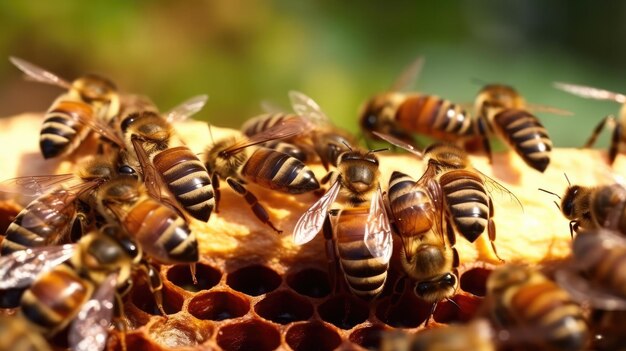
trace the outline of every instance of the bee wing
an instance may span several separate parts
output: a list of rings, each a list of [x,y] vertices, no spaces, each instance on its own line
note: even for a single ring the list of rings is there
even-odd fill
[[[401,148],[415,155],[420,159],[423,159],[423,153],[414,146],[401,140],[390,135],[377,132],[373,131],[372,133],[381,139],[385,140],[391,144]]]
[[[187,119],[191,116],[199,112],[204,106],[208,100],[209,96],[207,95],[197,95],[185,101],[172,109],[165,114],[165,118],[168,123],[182,122]]]
[[[93,118],[93,114],[82,114],[74,113],[70,115],[77,121],[83,124],[95,132],[104,137],[110,141],[116,144],[118,147],[123,148],[125,147],[124,142],[115,130],[103,121],[97,118]]]
[[[110,274],[105,280],[97,289],[89,300],[82,306],[76,318],[71,324],[68,337],[70,349],[76,351],[104,350],[107,341],[108,331],[113,315],[114,301],[116,289],[117,278],[117,274]]]
[[[284,113],[285,109],[271,101],[267,100],[262,100],[260,104],[261,108],[264,112],[273,114],[276,113]]]
[[[548,105],[534,104],[528,104],[527,102],[526,106],[530,111],[542,113],[548,113],[561,116],[570,116],[574,115],[574,113],[570,111],[553,107]]]
[[[242,149],[255,145],[261,144],[272,140],[283,139],[295,136],[305,132],[313,127],[310,122],[302,118],[296,117],[292,118],[283,119],[283,120],[272,127],[247,138],[244,138],[240,141],[223,150],[222,153],[227,156],[229,156],[236,153]]]
[[[0,290],[15,288],[24,288],[29,286],[39,274],[49,271],[70,258],[74,253],[76,246],[75,244],[68,244],[68,245],[31,248],[24,250],[14,252],[9,255],[0,257]]]
[[[418,56],[412,63],[408,65],[405,69],[398,77],[391,87],[390,91],[405,91],[410,89],[414,85],[418,78],[420,74],[424,64],[425,60],[423,56]]]
[[[367,225],[365,229],[364,242],[366,247],[373,257],[380,258],[387,262],[390,259],[393,247],[392,242],[391,228],[384,205],[382,192],[379,188],[374,195],[371,201]]]
[[[143,180],[149,195],[153,198],[158,200],[162,200],[162,194],[161,190],[163,185],[160,177],[156,169],[149,158],[144,148],[143,149],[142,141],[136,138],[131,138],[131,141],[141,167],[143,176]]]
[[[298,115],[306,118],[315,123],[328,123],[329,119],[328,118],[317,103],[314,100],[303,93],[293,90],[288,93],[291,103],[292,107],[294,111]]]
[[[340,180],[337,180],[329,190],[315,203],[300,217],[294,229],[293,236],[293,240],[296,245],[302,245],[312,240],[319,232],[322,228],[325,219],[331,206],[335,201],[341,188]]]
[[[14,65],[29,77],[35,81],[47,84],[54,85],[67,89],[71,89],[71,83],[70,83],[54,74],[42,68],[24,60],[16,57],[9,57],[10,62]]]
[[[555,272],[555,280],[563,289],[567,291],[574,300],[580,303],[587,303],[596,308],[604,310],[626,310],[626,299],[604,290],[593,284],[588,280],[584,278],[575,270],[571,268],[565,268]]]
[[[488,176],[477,169],[473,168],[473,170],[480,174],[483,179],[485,184],[485,189],[489,192],[490,196],[496,189],[501,192],[509,195],[510,198],[516,202],[522,210],[524,210],[523,205],[520,200],[516,197],[514,193],[494,179]]]
[[[614,101],[620,103],[626,102],[626,95],[588,86],[578,85],[568,83],[556,82],[552,84],[558,89],[569,93],[581,97],[599,100],[607,100]]]
[[[63,174],[59,175],[51,175],[29,176],[19,177],[13,178],[0,182],[0,192],[21,194],[28,196],[40,196],[53,188],[61,184],[65,184],[72,180],[76,180],[80,181],[80,179],[73,174]]]

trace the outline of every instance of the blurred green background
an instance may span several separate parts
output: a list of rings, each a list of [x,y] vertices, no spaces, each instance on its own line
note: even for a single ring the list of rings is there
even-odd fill
[[[621,79],[626,71],[626,2],[540,1],[441,1],[424,3],[415,1],[299,1],[287,0],[217,1],[144,1],[104,0],[55,2],[26,0],[0,2],[0,58],[12,55],[23,58],[70,79],[87,72],[101,73],[114,80],[122,91],[148,94],[163,111],[196,94],[210,94],[210,102],[196,118],[208,120],[219,126],[237,127],[247,118],[261,112],[259,102],[265,98],[288,107],[287,90],[297,89],[313,97],[338,125],[355,131],[357,111],[366,98],[389,87],[398,74],[418,55],[426,56],[426,64],[416,87],[419,91],[441,95],[457,102],[471,102],[480,88],[471,78],[514,85],[531,102],[572,110],[576,116],[564,117],[539,114],[558,146],[580,146],[598,121],[607,113],[618,113],[617,103],[584,100],[553,89],[550,83],[555,80],[592,85],[626,93],[626,82]],[[10,115],[28,111],[44,111],[59,92],[57,88],[24,81],[19,71],[5,60],[0,66],[0,115]]]

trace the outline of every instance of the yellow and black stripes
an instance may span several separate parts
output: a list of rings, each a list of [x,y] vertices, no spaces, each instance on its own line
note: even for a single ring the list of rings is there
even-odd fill
[[[292,114],[282,113],[271,113],[269,114],[265,114],[254,117],[245,122],[242,127],[241,130],[244,134],[249,137],[269,129],[283,122],[296,116]]]
[[[250,156],[241,170],[241,174],[244,178],[267,188],[291,194],[299,194],[308,192],[319,188],[319,184],[313,172],[303,163],[295,158],[280,152],[266,148],[260,148],[256,149]]]
[[[395,170],[390,177],[388,194],[389,204],[394,221],[394,225],[401,236],[406,239],[423,235],[433,227],[434,223],[432,202],[426,193],[421,189],[416,188],[416,182],[409,176]]]
[[[68,154],[74,151],[78,145],[82,142],[89,133],[89,128],[78,121],[93,118],[93,110],[88,104],[77,101],[72,101],[60,100],[54,104],[46,114],[40,132],[40,148],[43,155],[46,159]]]

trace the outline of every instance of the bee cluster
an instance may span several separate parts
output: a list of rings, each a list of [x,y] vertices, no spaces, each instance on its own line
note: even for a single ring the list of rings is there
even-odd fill
[[[388,149],[363,149],[354,136],[334,126],[315,101],[301,92],[289,92],[294,113],[273,110],[246,121],[239,136],[215,139],[210,126],[205,130],[210,143],[200,156],[177,134],[175,125],[203,109],[207,96],[196,96],[163,113],[147,97],[120,93],[108,79],[88,74],[71,82],[22,59],[10,58],[17,67],[34,80],[65,88],[44,116],[39,145],[44,158],[69,158],[78,152],[90,154],[71,174],[22,176],[1,182],[0,191],[36,197],[9,224],[0,243],[0,306],[13,316],[0,319],[0,343],[0,349],[48,350],[50,346],[84,350],[195,347],[201,349],[248,350],[292,349],[483,350],[535,348],[549,350],[617,349],[625,346],[617,326],[626,310],[622,263],[626,255],[625,227],[626,190],[620,183],[596,187],[570,185],[563,196],[541,189],[561,199],[557,206],[571,223],[572,253],[569,261],[552,270],[502,260],[498,252],[493,192],[508,194],[522,211],[523,205],[508,188],[474,167],[468,155],[478,144],[492,161],[490,138],[495,134],[535,172],[547,171],[553,146],[547,132],[531,111],[566,113],[552,107],[527,104],[511,86],[487,85],[478,95],[473,116],[459,105],[436,96],[403,92],[421,69],[422,59],[412,64],[388,91],[370,99],[361,112],[360,125],[370,140],[382,140],[420,160],[425,167],[407,173],[393,169],[385,180],[377,154]],[[238,258],[211,256],[196,223],[212,224],[213,218],[235,212],[250,212],[263,228],[268,241],[289,240],[296,248],[320,245],[325,257],[284,263],[237,254]],[[286,227],[266,208],[270,191],[314,201],[298,213],[294,227]],[[485,241],[495,264],[462,261],[456,239],[468,245]],[[622,95],[588,87],[560,84],[560,88],[581,96],[626,102]],[[613,163],[622,139],[620,122],[608,116],[596,129],[588,144],[592,145],[605,123],[615,124],[609,159]],[[420,134],[439,140],[425,148],[418,147],[413,136]],[[226,185],[239,204],[221,198]],[[457,322],[462,324],[442,329],[427,327]],[[314,171],[317,166],[327,172],[319,180]]]

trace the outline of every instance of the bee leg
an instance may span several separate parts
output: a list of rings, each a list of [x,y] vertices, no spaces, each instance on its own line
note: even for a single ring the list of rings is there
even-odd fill
[[[336,216],[339,212],[336,210],[331,210],[328,215],[324,221],[322,230],[325,240],[325,248],[327,260],[330,284],[332,288],[333,293],[336,294],[339,292],[340,288],[338,272],[340,271],[338,265],[338,261],[335,249],[335,244],[334,242],[332,225],[330,220],[330,216]]]
[[[579,230],[579,222],[575,220],[573,220],[569,222],[569,225],[571,237],[573,240],[573,234]]]
[[[196,263],[192,263],[189,265],[190,269],[190,274],[192,278],[192,283],[195,285],[199,284],[198,283],[197,277],[196,274]]]
[[[501,262],[506,262],[498,255],[497,250],[495,244],[496,230],[495,226],[495,222],[490,217],[488,224],[488,234],[489,238],[493,251],[495,255]]]
[[[141,268],[146,276],[148,285],[149,288],[154,297],[156,305],[160,312],[164,317],[167,317],[167,313],[164,311],[163,304],[163,299],[162,290],[163,286],[161,278],[158,271],[156,270],[154,266],[146,262],[141,267]],[[194,277],[196,276],[192,275]]]
[[[124,311],[123,302],[120,294],[115,294],[115,301],[117,308],[117,312],[116,310],[117,317],[115,320],[115,327],[120,333],[120,341],[121,347],[123,351],[127,351],[126,339],[126,335],[128,328],[128,324],[127,318]],[[132,286],[132,282],[128,285]]]
[[[434,314],[435,311],[438,304],[438,302],[434,302],[431,307],[430,311],[424,323],[424,327],[427,327],[431,319]]]
[[[614,128],[612,137],[609,149],[609,164],[613,164],[617,155],[619,149],[619,145],[621,140],[622,132],[621,134],[622,125],[619,123],[617,123]]]
[[[407,278],[404,274],[398,278],[394,284],[391,294],[389,298],[389,305],[386,309],[384,316],[384,322],[388,322],[391,317],[392,312],[395,310],[400,302],[406,288],[406,282]]]
[[[591,135],[583,147],[588,148],[592,147],[595,143],[599,135],[604,128],[607,123],[614,123],[616,118],[612,115],[608,115],[602,119],[594,129]]]
[[[221,200],[221,195],[219,177],[216,172],[214,173],[211,178],[211,183],[213,188],[215,205],[214,208],[214,213],[218,213],[220,198]]]
[[[259,203],[257,197],[253,193],[246,189],[242,183],[235,179],[230,177],[226,179],[226,180],[229,185],[235,192],[244,197],[246,201],[250,206],[253,212],[260,221],[268,225],[275,231],[279,234],[281,234],[282,230],[277,229],[269,219],[269,215],[265,208]]]
[[[478,128],[478,132],[483,145],[483,148],[488,157],[490,165],[493,161],[492,152],[488,135],[487,131],[487,127],[485,119],[486,118],[480,117],[477,120]]]
[[[87,215],[81,212],[76,214],[73,220],[70,228],[69,237],[70,241],[75,243],[81,238],[86,231],[85,227],[88,220]]]

